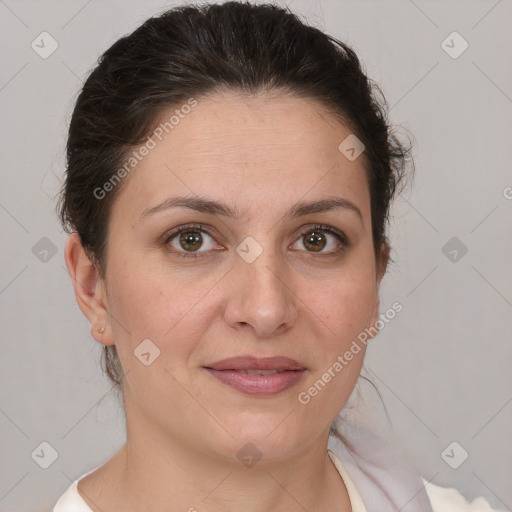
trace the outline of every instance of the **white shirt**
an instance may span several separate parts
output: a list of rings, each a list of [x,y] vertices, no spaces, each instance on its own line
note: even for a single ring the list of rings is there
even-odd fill
[[[483,498],[478,498],[470,503],[455,489],[438,487],[430,483],[423,479],[428,496],[431,502],[433,512],[501,512],[491,508],[488,502]],[[85,502],[78,492],[77,487],[79,480],[96,470],[98,466],[74,481],[60,498],[53,509],[53,512],[92,512],[91,508]],[[346,487],[352,508],[352,512],[368,512],[359,493],[347,472],[341,461],[331,450],[327,450],[328,453]]]

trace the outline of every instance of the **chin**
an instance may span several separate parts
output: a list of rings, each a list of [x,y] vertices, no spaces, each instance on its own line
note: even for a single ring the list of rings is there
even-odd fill
[[[307,429],[290,420],[294,413],[289,415],[281,413],[250,415],[246,413],[242,417],[238,416],[231,421],[219,421],[226,430],[219,426],[219,436],[215,436],[217,442],[210,448],[219,455],[233,459],[247,456],[264,460],[287,458],[302,447],[307,446],[311,440],[313,436],[309,435]],[[210,437],[209,442],[214,438]]]

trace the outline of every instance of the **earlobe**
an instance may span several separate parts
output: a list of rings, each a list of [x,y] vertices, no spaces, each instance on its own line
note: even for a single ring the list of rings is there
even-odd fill
[[[66,243],[65,252],[65,260],[68,271],[71,277],[75,295],[78,305],[91,324],[91,334],[96,341],[105,345],[114,345],[109,327],[109,320],[104,283],[99,273],[97,266],[92,263],[83,246],[78,233],[72,233]]]

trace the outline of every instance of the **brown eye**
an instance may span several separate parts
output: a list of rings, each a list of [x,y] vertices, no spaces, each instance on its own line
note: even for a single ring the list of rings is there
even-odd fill
[[[184,250],[189,251],[195,251],[199,249],[203,242],[203,237],[199,231],[195,231],[189,230],[191,231],[185,231],[180,233],[179,240],[181,246]]]
[[[304,245],[309,249],[315,252],[319,252],[325,247],[327,243],[325,235],[321,232],[317,231],[312,231],[304,236]]]

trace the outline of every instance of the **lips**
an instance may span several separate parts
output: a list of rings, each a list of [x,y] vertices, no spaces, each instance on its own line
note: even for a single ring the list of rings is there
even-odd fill
[[[252,356],[244,356],[240,357],[234,357],[222,360],[211,364],[205,365],[206,368],[210,368],[216,370],[244,370],[248,371],[261,370],[277,371],[294,370],[305,370],[306,368],[296,361],[290,358],[282,356],[259,358]]]
[[[292,359],[282,356],[259,358],[248,356],[225,359],[208,365],[204,367],[211,375],[224,384],[246,394],[262,396],[271,396],[282,392],[298,383],[306,370],[304,366]]]

